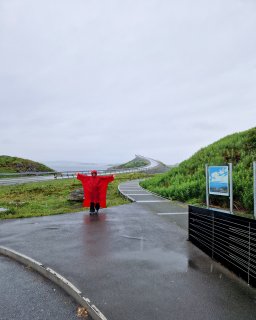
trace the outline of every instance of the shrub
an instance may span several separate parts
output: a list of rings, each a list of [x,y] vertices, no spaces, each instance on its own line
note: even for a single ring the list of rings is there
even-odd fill
[[[150,179],[141,182],[141,185],[149,190],[174,200],[205,204],[205,164],[212,165],[223,165],[230,162],[233,163],[233,172],[234,204],[238,209],[252,212],[253,208],[253,177],[252,164],[256,159],[256,128],[251,129],[243,132],[233,134],[225,137],[207,147],[201,149],[190,158],[184,161],[177,167],[172,169],[164,174],[158,175]],[[213,204],[227,207],[227,199],[220,199],[220,197],[212,197]]]

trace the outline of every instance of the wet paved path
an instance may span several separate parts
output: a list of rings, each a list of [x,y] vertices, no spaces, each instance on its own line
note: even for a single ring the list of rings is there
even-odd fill
[[[159,203],[168,202],[169,204],[169,201],[153,194],[147,191],[139,186],[139,181],[135,180],[137,181],[131,181],[123,183],[119,185],[119,190],[120,192],[131,200],[140,203]]]
[[[23,319],[30,320],[34,319],[43,320],[50,319],[61,320],[65,319],[76,320],[80,319],[76,315],[77,304],[57,286],[48,280],[22,265],[6,257],[0,256],[0,320],[16,320]],[[89,316],[88,320],[92,320]]]
[[[0,186],[16,185],[21,184],[35,182],[40,182],[45,181],[54,180],[54,175],[50,175],[46,176],[38,176],[24,177],[6,178],[1,178],[0,181]]]
[[[86,211],[74,214],[0,222],[0,244],[21,252],[50,266],[72,282],[100,309],[109,320],[124,320],[128,319],[141,320],[183,320],[187,319],[194,320],[232,320],[255,319],[256,309],[256,290],[249,287],[234,275],[218,264],[214,262],[202,252],[187,241],[187,217],[185,213],[187,208],[151,195],[145,195],[145,191],[139,191],[136,182],[126,185],[121,185],[120,189],[126,189],[138,202],[122,206],[105,209],[98,217],[90,217]],[[133,195],[140,192],[142,195]]]

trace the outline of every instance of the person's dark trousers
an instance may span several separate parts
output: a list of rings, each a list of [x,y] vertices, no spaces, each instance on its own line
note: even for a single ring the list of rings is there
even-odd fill
[[[98,203],[96,203],[95,208],[97,212],[98,212],[100,208],[100,204]]]
[[[95,212],[94,203],[95,202],[91,202],[90,205],[90,212]]]

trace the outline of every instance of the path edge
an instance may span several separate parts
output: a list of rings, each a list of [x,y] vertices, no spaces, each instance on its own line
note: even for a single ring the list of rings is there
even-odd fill
[[[81,291],[76,287],[69,281],[64,277],[52,269],[33,259],[16,251],[6,247],[0,245],[0,255],[6,256],[20,263],[29,267],[43,276],[56,284],[70,296],[80,305],[85,308],[86,308],[91,317],[95,320],[108,320],[95,305],[91,303],[90,299],[84,297]]]

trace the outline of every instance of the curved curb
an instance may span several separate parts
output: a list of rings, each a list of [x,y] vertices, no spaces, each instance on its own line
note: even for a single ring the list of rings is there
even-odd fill
[[[118,185],[118,190],[121,195],[125,198],[131,201],[131,202],[135,202],[135,199],[131,197],[130,196],[123,193],[122,192],[119,187],[120,187],[121,184]]]
[[[80,305],[86,308],[91,317],[95,320],[108,320],[100,311],[95,305],[93,305],[89,299],[84,297],[81,291],[65,278],[50,268],[45,266],[41,263],[29,257],[11,249],[6,247],[0,246],[0,255],[4,255],[29,267],[42,275],[46,278],[53,282],[66,292],[69,295]]]

